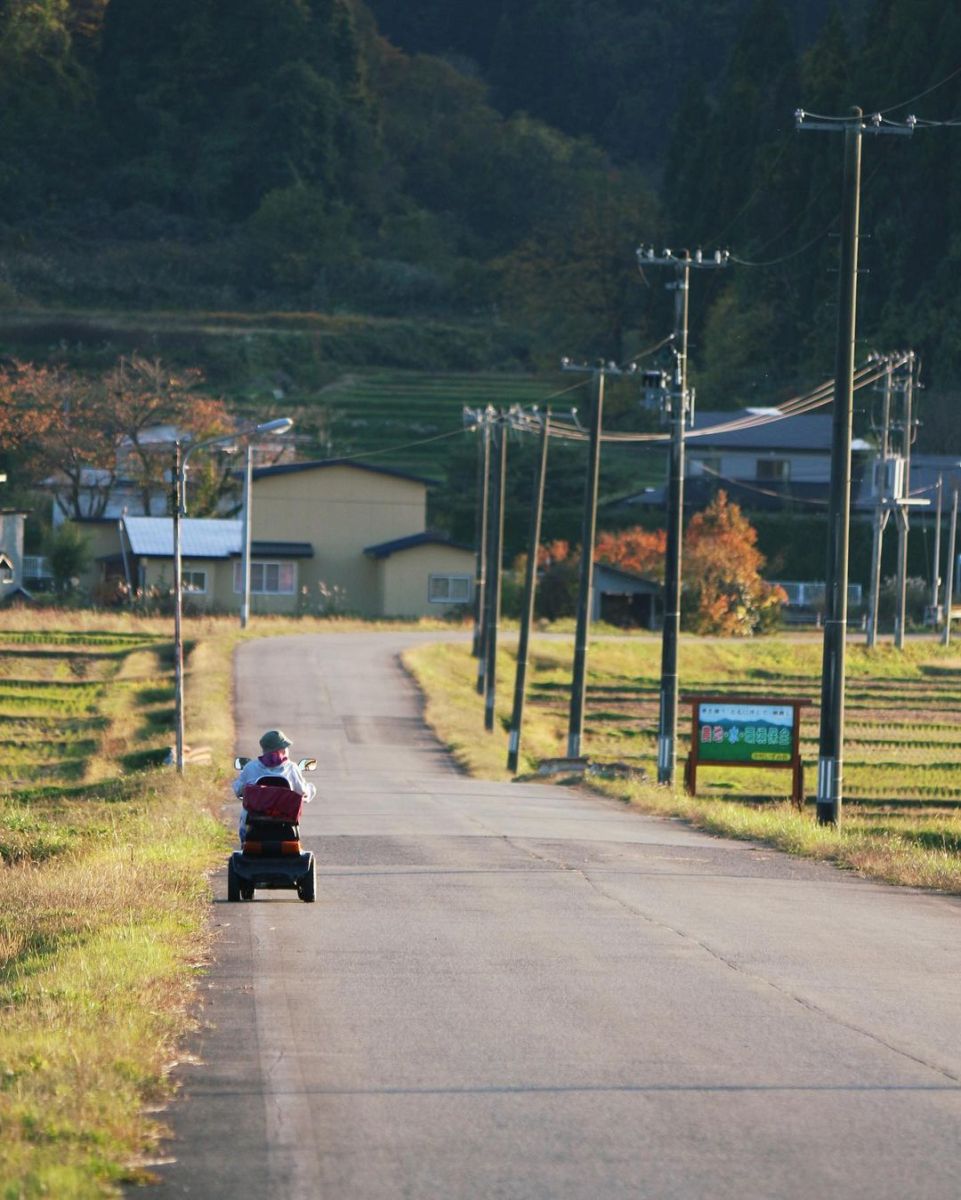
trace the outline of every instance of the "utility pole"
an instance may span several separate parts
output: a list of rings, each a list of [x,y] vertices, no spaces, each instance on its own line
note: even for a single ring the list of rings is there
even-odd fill
[[[881,561],[884,531],[888,521],[890,510],[888,506],[888,474],[891,399],[893,384],[893,362],[890,356],[886,360],[886,367],[883,385],[883,406],[880,453],[875,469],[876,474],[875,483],[877,491],[873,528],[869,607],[866,632],[866,644],[869,649],[876,646],[881,572]]]
[[[909,523],[908,504],[910,500],[910,472],[911,446],[914,435],[912,408],[914,377],[914,354],[910,351],[907,357],[908,373],[899,386],[902,402],[901,440],[903,472],[900,495],[902,501],[895,509],[898,527],[897,610],[894,641],[897,649],[904,649],[907,612],[906,596],[907,590],[907,564]]]
[[[477,495],[475,517],[475,543],[476,551],[474,611],[474,626],[472,646],[472,655],[478,659],[477,690],[479,694],[484,694],[486,594],[488,543],[488,531],[491,458],[491,428],[494,410],[489,404],[485,409],[479,410],[465,407],[463,411],[464,424],[469,428],[482,431],[478,444]]]
[[[179,438],[174,443],[173,505],[172,520],[173,545],[174,627],[175,737],[175,764],[177,772],[183,776],[184,770],[184,690],[183,667],[182,598],[181,520],[184,510],[184,491],[185,487],[182,444]]]
[[[944,626],[942,636],[942,643],[946,646],[950,644],[954,581],[957,567],[957,541],[958,489],[954,488],[953,494],[949,538],[949,554],[946,575]]]
[[[834,122],[809,121],[801,109],[795,115],[798,130],[822,129],[845,134],[839,286],[827,564],[826,575],[817,796],[817,823],[839,825],[843,795],[843,756],[849,536],[850,530],[851,441],[853,404],[862,137],[865,132],[912,133],[913,123],[903,128],[882,125],[880,117],[865,125],[861,108],[855,107],[849,120]]]
[[[550,428],[551,411],[549,407],[541,417],[539,455],[535,470],[524,596],[517,654],[513,709],[510,728],[507,767],[509,771],[516,772],[518,767],[523,718],[530,635],[534,614],[537,576],[537,564],[543,508]]]
[[[252,461],[253,453],[252,440],[248,437],[245,447],[245,460],[242,499],[242,556],[241,569],[242,581],[241,628],[246,629],[249,623],[250,611],[251,571],[251,509],[252,487]]]
[[[718,251],[710,258],[705,258],[699,249],[692,258],[687,250],[676,256],[667,248],[658,256],[652,248],[640,248],[637,252],[639,267],[666,266],[674,269],[675,279],[665,286],[675,292],[674,385],[668,396],[668,413],[671,429],[671,445],[668,496],[664,617],[662,643],[658,746],[658,782],[672,786],[675,778],[677,753],[678,648],[680,633],[680,617],[685,455],[685,424],[693,418],[693,392],[687,388],[688,304],[690,273],[693,268],[722,268],[729,265],[729,251]]]
[[[487,575],[487,614],[485,622],[485,670],[484,679],[485,713],[485,731],[493,732],[495,722],[497,638],[500,615],[505,497],[506,492],[507,422],[499,419],[492,432],[495,450],[493,486],[491,490],[491,505],[489,547]]]
[[[943,475],[939,474],[936,489],[936,513],[934,535],[931,608],[933,628],[937,631],[938,621],[938,607],[940,592],[940,547],[942,516]]]
[[[583,729],[586,688],[587,655],[593,593],[593,552],[595,539],[605,375],[608,370],[619,373],[612,363],[609,368],[601,364],[592,369],[594,378],[594,394],[591,415],[588,466],[585,482],[585,493],[581,545],[581,556],[572,681],[569,715],[567,755],[570,759],[580,757]],[[564,370],[583,370],[566,361],[562,365]]]

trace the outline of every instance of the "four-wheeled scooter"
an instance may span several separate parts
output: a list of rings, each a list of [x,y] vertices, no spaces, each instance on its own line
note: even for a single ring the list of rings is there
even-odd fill
[[[255,889],[295,890],[302,901],[312,903],[315,899],[315,863],[313,853],[303,850],[300,840],[299,825],[304,800],[303,796],[292,790],[285,777],[267,772],[254,783],[245,787],[242,802],[247,813],[246,834],[241,850],[233,853],[228,863],[227,898],[230,902],[253,899]],[[302,759],[298,764],[301,771],[316,770],[316,759]],[[240,771],[250,759],[238,757],[233,765]]]

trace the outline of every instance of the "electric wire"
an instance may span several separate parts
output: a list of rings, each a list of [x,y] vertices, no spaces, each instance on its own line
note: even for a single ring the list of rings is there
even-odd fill
[[[789,139],[784,139],[774,161],[770,164],[768,176],[759,182],[744,204],[719,232],[715,233],[712,237],[705,239],[703,244],[713,244],[719,242],[748,210],[757,198],[772,182],[771,177],[787,150],[789,143]]]
[[[725,476],[704,464],[699,464],[702,472],[739,489],[793,503],[803,503],[825,508],[830,504],[828,499],[801,496],[794,494],[787,494],[747,483],[746,481],[738,480]]]
[[[795,250],[774,259],[759,261],[754,261],[743,259],[733,254],[731,256],[731,260],[739,265],[753,268],[774,266],[792,259],[806,251],[829,235],[839,218],[837,213],[826,228],[814,237]]]
[[[918,100],[927,96],[961,74],[961,65],[947,76],[935,84],[918,94],[906,100],[879,110],[878,115],[883,116],[888,113],[912,104]]]

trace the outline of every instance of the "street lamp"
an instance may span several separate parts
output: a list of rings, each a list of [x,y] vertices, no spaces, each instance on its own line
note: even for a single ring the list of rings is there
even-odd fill
[[[174,610],[175,628],[174,647],[176,768],[179,774],[184,774],[184,700],[183,673],[181,520],[186,517],[186,477],[190,455],[200,449],[235,441],[240,438],[246,438],[246,465],[243,507],[244,575],[244,603],[246,607],[249,590],[250,527],[249,520],[251,464],[251,439],[265,433],[284,433],[293,426],[292,419],[284,417],[245,427],[228,434],[206,439],[191,445],[184,451],[180,437],[174,441],[174,468],[175,502],[173,506]],[[246,617],[242,615],[242,624],[246,625]]]

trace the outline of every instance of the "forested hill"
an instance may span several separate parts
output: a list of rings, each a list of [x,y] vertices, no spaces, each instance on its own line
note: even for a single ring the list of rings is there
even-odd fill
[[[509,330],[513,364],[555,361],[560,353],[622,357],[663,336],[671,318],[662,278],[639,278],[633,256],[638,243],[731,248],[740,265],[699,279],[691,297],[692,357],[699,389],[715,407],[771,400],[830,372],[842,137],[793,131],[794,108],[839,116],[852,105],[949,123],[961,115],[961,14],[957,0],[791,0],[492,0],[470,6],[459,0],[97,0],[0,0],[0,305],[8,310],[41,305],[124,309],[293,310],[427,318]],[[913,346],[923,353],[930,397],[961,385],[961,341],[956,337],[961,286],[961,127],[946,124],[864,141],[862,349]]]
[[[443,56],[467,71],[478,71],[489,85],[492,101],[503,113],[524,110],[575,136],[588,135],[606,148],[617,161],[643,163],[659,171],[669,142],[671,119],[689,80],[715,85],[729,61],[735,34],[749,15],[753,0],[557,0],[489,0],[481,5],[461,0],[368,0],[384,35],[408,52]],[[833,0],[793,0],[784,7],[796,45],[803,51],[817,38],[833,6]],[[860,29],[864,0],[844,0],[842,7],[849,24]]]

